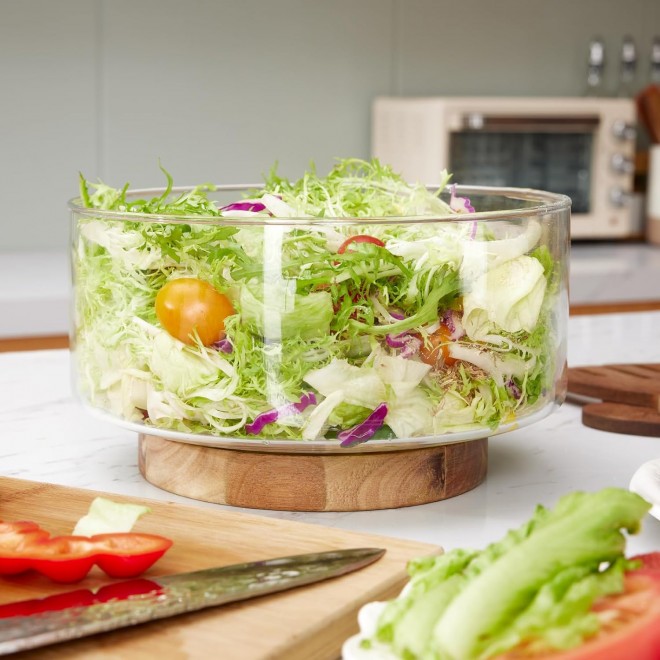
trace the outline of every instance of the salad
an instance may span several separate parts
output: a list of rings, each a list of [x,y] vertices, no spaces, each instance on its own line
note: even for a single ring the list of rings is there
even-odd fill
[[[363,607],[359,616],[361,634],[345,642],[343,660],[394,660],[398,658],[440,660],[536,659],[562,660],[654,660],[660,656],[660,552],[626,559],[624,529],[634,534],[651,506],[636,494],[613,487],[593,493],[575,492],[562,498],[553,511],[539,506],[531,519],[482,551],[455,549],[443,555],[416,559],[409,564],[410,581],[399,597],[386,603],[371,603]]]
[[[81,179],[80,198],[72,202],[74,220],[75,354],[79,391],[91,405],[128,421],[191,434],[298,441],[330,440],[348,448],[370,440],[435,436],[468,431],[494,433],[501,425],[512,424],[554,400],[556,372],[562,368],[560,294],[562,283],[561,254],[552,253],[547,228],[533,216],[480,222],[469,199],[457,194],[445,171],[438,189],[410,184],[378,161],[341,160],[326,177],[311,170],[293,182],[271,170],[262,187],[224,205],[215,200],[211,184],[173,193],[171,175],[163,193],[152,198],[139,199],[128,191]]]

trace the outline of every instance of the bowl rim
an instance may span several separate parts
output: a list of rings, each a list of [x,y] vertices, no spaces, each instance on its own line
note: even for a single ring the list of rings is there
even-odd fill
[[[566,195],[529,188],[465,185],[456,185],[454,191],[461,196],[488,195],[538,202],[538,205],[504,210],[478,212],[466,214],[444,214],[409,216],[330,217],[244,217],[188,215],[146,214],[127,211],[109,211],[82,206],[80,197],[73,198],[68,201],[68,207],[73,214],[111,220],[136,221],[153,223],[182,224],[265,226],[292,226],[309,225],[324,226],[340,224],[347,225],[452,223],[457,221],[494,221],[514,218],[537,217],[542,215],[553,216],[562,211],[569,210],[573,201]],[[244,192],[261,188],[261,184],[214,184],[212,192]],[[166,191],[164,187],[128,189],[126,195],[157,195]],[[171,193],[183,193],[193,190],[195,186],[178,186],[171,189]],[[427,189],[436,190],[440,186],[428,184]]]

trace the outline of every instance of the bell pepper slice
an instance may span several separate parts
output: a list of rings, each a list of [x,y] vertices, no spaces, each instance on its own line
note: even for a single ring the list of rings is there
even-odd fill
[[[0,575],[14,575],[31,570],[36,571],[55,581],[69,583],[83,579],[95,564],[111,577],[130,578],[138,576],[155,563],[172,546],[172,541],[162,536],[133,533],[102,534],[89,537],[77,536],[62,536],[54,537],[34,523],[28,522],[9,523],[0,521]]]

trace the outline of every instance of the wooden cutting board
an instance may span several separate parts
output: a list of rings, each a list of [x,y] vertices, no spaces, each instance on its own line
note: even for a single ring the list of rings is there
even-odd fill
[[[113,495],[105,495],[116,501],[144,503],[152,510],[137,523],[135,531],[165,535],[174,541],[173,547],[144,577],[155,576],[287,555],[353,547],[381,547],[387,550],[384,557],[369,567],[329,581],[249,601],[184,615],[21,654],[21,658],[113,659],[126,658],[133,660],[181,660],[197,658],[314,660],[339,657],[341,644],[357,630],[357,611],[366,602],[390,598],[398,593],[406,581],[405,566],[410,558],[442,552],[437,546],[239,513]],[[33,520],[55,535],[70,533],[75,523],[87,510],[97,492],[0,477],[0,520]],[[84,581],[74,586],[57,585],[36,574],[0,578],[0,604],[26,599],[43,597],[77,588],[95,588],[113,582],[96,568]]]
[[[568,394],[600,399],[603,403],[589,403],[582,408],[582,420],[585,425],[596,429],[619,433],[660,437],[660,364],[618,364],[572,368],[568,370]]]

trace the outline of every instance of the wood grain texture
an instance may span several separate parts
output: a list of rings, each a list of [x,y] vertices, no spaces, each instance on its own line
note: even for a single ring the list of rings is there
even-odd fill
[[[161,534],[174,540],[173,548],[144,576],[149,577],[292,554],[353,547],[383,547],[387,554],[376,563],[360,571],[322,583],[245,602],[185,615],[22,654],[21,658],[108,660],[122,657],[133,660],[219,658],[226,660],[317,660],[337,658],[342,642],[357,630],[356,612],[365,602],[393,597],[405,583],[405,564],[413,557],[439,553],[441,548],[427,544],[338,530],[332,528],[218,510],[109,495],[115,501],[143,502],[151,507],[151,513],[137,522],[136,531]],[[54,534],[70,533],[77,519],[84,514],[96,492],[0,477],[0,520],[35,520]],[[25,599],[42,597],[71,590],[71,586],[57,585],[40,576],[30,574],[0,579],[0,604]],[[76,588],[96,588],[112,581],[95,569]]]
[[[54,335],[52,336],[26,337],[6,338],[0,339],[0,353],[4,352],[37,350],[65,348],[69,348],[69,337],[65,335]]]
[[[626,301],[570,304],[570,316],[602,314],[629,313],[633,312],[654,311],[660,310],[660,300],[645,300],[641,301]]]
[[[614,364],[610,365],[569,368],[568,389],[569,393],[600,399],[606,401],[648,407],[660,411],[660,364]]]
[[[660,414],[653,409],[625,404],[605,402],[589,404],[582,408],[582,421],[585,426],[605,431],[633,435],[660,437]]]
[[[600,430],[624,434],[660,437],[660,363],[642,364],[616,364],[573,368],[569,369],[568,386],[569,394],[601,399],[603,403],[589,403],[582,408],[582,422],[586,426]]]
[[[139,441],[139,463],[142,474],[149,482],[170,492],[200,500],[251,508],[298,511],[350,511],[395,508],[437,501],[461,494],[477,486],[485,478],[487,467],[487,439],[438,447],[392,452],[357,454],[298,455],[228,450],[175,442],[151,435],[142,434]]]

